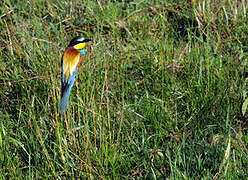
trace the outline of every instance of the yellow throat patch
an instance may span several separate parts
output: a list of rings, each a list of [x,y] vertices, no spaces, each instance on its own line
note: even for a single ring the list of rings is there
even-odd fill
[[[78,50],[83,49],[85,47],[86,43],[80,43],[74,46],[74,48]]]

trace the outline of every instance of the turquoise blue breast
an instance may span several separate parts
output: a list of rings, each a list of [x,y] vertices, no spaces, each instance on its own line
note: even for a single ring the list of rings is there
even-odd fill
[[[79,49],[81,50],[77,50],[81,53],[79,54],[85,55],[85,50],[83,49]]]

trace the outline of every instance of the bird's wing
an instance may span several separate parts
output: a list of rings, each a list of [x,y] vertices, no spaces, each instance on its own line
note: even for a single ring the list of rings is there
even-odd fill
[[[61,72],[64,73],[61,75],[64,75],[64,82],[67,82],[70,75],[72,75],[75,71],[78,65],[81,64],[82,60],[82,56],[81,56],[80,52],[72,47],[68,47],[65,51],[63,56],[62,59],[62,68]],[[63,76],[62,77],[63,79]]]

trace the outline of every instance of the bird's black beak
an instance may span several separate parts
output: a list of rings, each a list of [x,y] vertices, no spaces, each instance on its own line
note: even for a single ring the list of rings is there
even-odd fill
[[[83,42],[87,42],[92,41],[91,39],[84,39]]]

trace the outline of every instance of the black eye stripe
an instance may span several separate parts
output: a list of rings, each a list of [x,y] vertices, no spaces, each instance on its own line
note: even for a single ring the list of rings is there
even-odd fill
[[[80,38],[78,37],[76,37],[72,39],[69,45],[70,46],[74,46],[81,43],[85,43],[91,41],[91,39],[85,39],[82,41],[78,41],[76,40]]]

